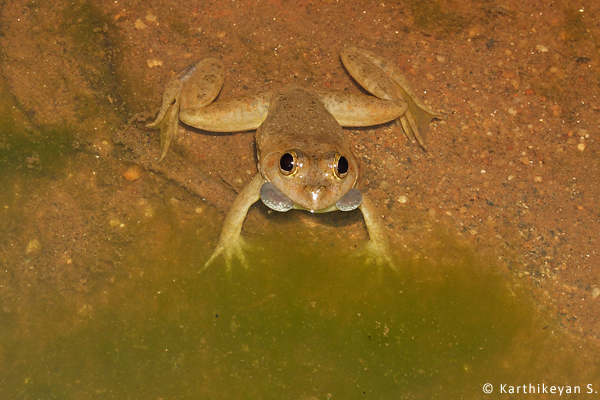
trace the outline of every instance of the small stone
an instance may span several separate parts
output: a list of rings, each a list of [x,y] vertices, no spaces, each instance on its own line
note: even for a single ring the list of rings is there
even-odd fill
[[[27,255],[28,254],[35,252],[38,252],[41,248],[41,244],[39,240],[34,238],[35,239],[30,240],[30,241],[27,246],[25,251]]]
[[[515,116],[517,114],[517,110],[514,108],[512,107],[508,109],[508,113],[511,115]]]
[[[600,288],[596,287],[592,290],[592,298],[597,298],[600,294]]]
[[[163,65],[163,61],[161,60],[153,59],[149,59],[145,62],[147,62],[148,67],[152,68],[155,67],[159,67]]]
[[[542,182],[543,179],[542,176],[535,176],[534,179],[534,181],[538,182]]]
[[[138,30],[142,30],[146,28],[147,27],[145,23],[140,19],[138,18],[135,22],[135,28]]]
[[[157,16],[149,12],[145,17],[146,20],[150,22],[155,22],[157,18]]]
[[[587,145],[584,143],[579,143],[577,146],[578,150],[580,151],[584,151],[586,149]]]
[[[437,61],[441,63],[445,63],[446,61],[446,57],[441,55],[437,55],[436,58]]]
[[[136,165],[133,165],[127,169],[123,175],[128,181],[134,181],[138,179],[142,176],[143,170],[140,166]]]
[[[549,51],[549,48],[546,46],[539,44],[537,45],[536,46],[536,50],[540,52],[545,53]]]
[[[408,199],[407,196],[406,196],[403,195],[398,197],[398,202],[402,204],[407,203]]]

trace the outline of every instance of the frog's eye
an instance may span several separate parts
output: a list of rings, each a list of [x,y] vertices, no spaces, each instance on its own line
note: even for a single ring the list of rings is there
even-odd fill
[[[281,171],[283,175],[289,176],[296,172],[297,166],[296,155],[292,152],[287,152],[281,156],[279,166]]]
[[[336,155],[335,164],[333,170],[335,176],[339,178],[343,178],[347,175],[349,167],[348,160],[343,156]]]

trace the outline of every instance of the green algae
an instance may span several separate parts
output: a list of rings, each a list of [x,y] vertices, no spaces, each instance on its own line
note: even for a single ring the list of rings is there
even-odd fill
[[[39,328],[35,333],[13,324],[12,332],[21,331],[21,335],[4,335],[4,347],[13,350],[15,369],[3,371],[5,385],[0,394],[21,393],[24,398],[94,398],[98,395],[119,398],[328,398],[394,398],[479,397],[483,383],[537,381],[565,371],[549,371],[545,358],[566,366],[574,356],[555,351],[564,346],[548,321],[535,308],[525,289],[495,273],[493,265],[446,236],[420,256],[398,260],[400,273],[376,267],[337,249],[333,240],[315,244],[298,233],[281,237],[277,224],[259,238],[249,239],[249,270],[237,264],[228,272],[221,262],[198,274],[210,250],[206,243],[206,224],[200,219],[170,225],[173,216],[167,208],[158,211],[156,223],[136,225],[133,244],[122,249],[124,273],[115,276],[113,285],[90,302],[89,312],[69,313],[59,306],[50,309],[36,322]]]

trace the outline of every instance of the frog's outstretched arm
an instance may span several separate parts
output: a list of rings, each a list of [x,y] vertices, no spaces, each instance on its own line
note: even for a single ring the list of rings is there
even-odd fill
[[[359,208],[363,215],[370,240],[363,249],[363,253],[365,253],[368,259],[373,261],[378,265],[382,265],[386,264],[395,271],[397,271],[390,254],[390,248],[388,238],[382,221],[377,212],[377,208],[367,195],[362,194],[362,202]]]
[[[201,272],[213,262],[219,255],[224,255],[226,263],[227,269],[230,269],[233,257],[236,256],[247,267],[248,265],[243,250],[245,243],[241,235],[241,230],[249,208],[260,199],[260,188],[266,182],[259,172],[253,179],[237,196],[226,217],[224,223],[219,241],[215,250],[210,258],[199,272]]]

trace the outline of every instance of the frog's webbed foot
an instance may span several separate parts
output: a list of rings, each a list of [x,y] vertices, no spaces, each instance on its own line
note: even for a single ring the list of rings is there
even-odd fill
[[[224,68],[221,61],[213,58],[206,58],[189,66],[173,77],[166,86],[163,95],[162,105],[154,122],[146,125],[151,128],[158,127],[161,131],[161,150],[159,161],[164,158],[173,139],[176,135],[178,127],[180,111],[191,107],[202,108],[212,103],[219,93],[223,84],[224,77],[223,72]]]
[[[265,182],[259,172],[253,179],[238,195],[235,200],[225,219],[220,238],[216,248],[211,256],[198,273],[202,272],[220,256],[224,255],[227,270],[230,270],[234,258],[239,259],[244,266],[248,268],[248,263],[244,253],[244,250],[247,246],[244,240],[241,236],[241,230],[249,208],[253,204],[260,199],[260,188]]]
[[[383,224],[375,206],[372,202],[369,197],[363,194],[360,209],[363,215],[369,236],[369,241],[355,254],[359,256],[365,256],[368,262],[374,262],[377,266],[382,266],[386,265],[396,272],[397,270],[392,258],[389,243]]]
[[[403,116],[399,117],[396,121],[399,125],[401,125],[407,137],[412,143],[416,142],[420,145],[423,150],[427,151],[427,148],[423,139],[420,133],[419,128],[409,109]]]
[[[406,78],[397,66],[378,56],[368,51],[352,47],[343,49],[341,53],[342,62],[353,78],[364,88],[379,99],[390,101],[404,101],[408,106],[395,117],[402,127],[409,140],[413,142],[418,142],[421,147],[426,150],[425,144],[419,129],[425,129],[433,118],[441,115],[431,110],[418,99]]]
[[[199,272],[200,273],[206,269],[211,264],[220,256],[224,255],[226,267],[229,272],[233,263],[233,259],[237,258],[246,269],[249,265],[244,254],[244,249],[248,247],[244,239],[239,235],[236,237],[221,237],[217,246],[213,253],[204,266]]]
[[[353,256],[361,257],[365,257],[366,261],[370,263],[373,263],[379,267],[387,266],[393,270],[397,272],[398,271],[390,254],[389,245],[386,241],[382,243],[372,239],[371,239],[353,254]]]
[[[147,127],[152,128],[158,127],[160,130],[160,139],[161,149],[159,159],[160,162],[166,155],[171,143],[177,132],[179,120],[179,95],[178,93],[172,103],[164,107],[159,111],[159,115],[154,122],[146,125]]]

